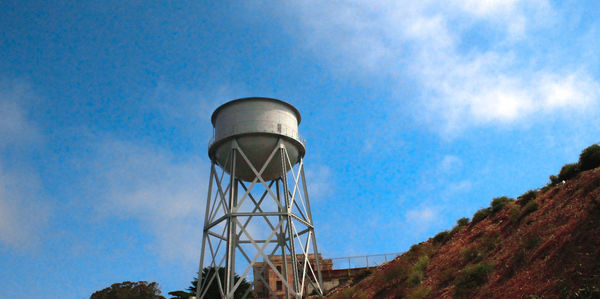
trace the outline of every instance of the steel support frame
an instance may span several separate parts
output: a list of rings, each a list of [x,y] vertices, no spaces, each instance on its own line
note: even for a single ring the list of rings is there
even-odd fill
[[[220,175],[214,160],[211,165],[197,286],[196,299],[204,298],[211,284],[217,283],[221,298],[232,299],[244,278],[249,282],[258,281],[269,291],[269,299],[275,292],[269,285],[268,277],[262,277],[265,270],[270,269],[281,281],[287,298],[302,298],[308,285],[319,294],[323,296],[321,269],[309,200],[302,159],[293,165],[282,139],[278,141],[263,165],[253,165],[234,139],[226,165],[231,165],[227,171],[221,168]],[[254,172],[255,178],[248,186],[242,181],[235,177],[237,161],[241,161]],[[282,171],[279,178],[267,182],[262,178],[262,174],[271,162],[280,162]],[[256,224],[257,219],[267,237],[256,239],[248,228],[250,223]],[[211,275],[203,279],[202,272],[205,267],[216,269],[223,267],[225,261],[225,276],[223,282],[218,271],[212,271]],[[247,279],[249,274],[260,258],[264,261],[261,271],[254,273],[254,280]],[[283,268],[280,272],[271,259],[276,256],[282,257]],[[264,190],[259,197],[251,192],[257,186],[261,186]],[[314,255],[315,267],[310,263],[309,255],[312,251]],[[265,203],[270,202],[272,208],[274,200],[276,210],[264,210],[270,208]],[[244,263],[236,263],[236,257],[240,253]],[[249,205],[251,210],[239,211]],[[250,288],[242,297],[248,297]],[[240,277],[236,282],[235,278],[237,273]],[[278,155],[281,161],[274,161]]]

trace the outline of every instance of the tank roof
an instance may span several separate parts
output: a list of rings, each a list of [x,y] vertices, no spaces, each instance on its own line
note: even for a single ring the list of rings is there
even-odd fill
[[[230,101],[223,104],[216,108],[211,117],[211,122],[214,127],[217,114],[223,109],[228,106],[242,101],[260,100],[264,100],[279,103],[288,106],[295,114],[299,125],[301,121],[301,116],[298,110],[292,105],[284,101],[272,98],[264,97],[244,97],[246,98],[241,98]]]

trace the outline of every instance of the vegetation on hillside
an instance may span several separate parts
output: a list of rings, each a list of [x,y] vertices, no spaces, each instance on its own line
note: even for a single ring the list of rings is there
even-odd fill
[[[202,277],[203,281],[209,280],[210,284],[205,294],[205,298],[219,298],[221,293],[220,292],[217,280],[213,278],[216,269],[221,282],[224,282],[226,273],[225,268],[221,267],[216,268],[212,267],[205,267],[202,272]],[[195,296],[197,288],[198,278],[196,277],[190,282],[190,286],[185,291],[181,290],[169,292],[168,294],[172,296],[171,299],[187,299],[192,296]],[[253,294],[250,289],[251,285],[244,277],[234,293],[234,298],[244,298],[244,294],[248,296],[245,298],[254,298]],[[237,283],[240,279],[240,275],[235,274],[234,279]]]
[[[145,281],[140,281],[136,282],[124,281],[126,282],[112,284],[111,286],[99,291],[94,292],[89,299],[121,299],[125,298],[130,299],[166,299],[161,294],[158,283],[154,282],[149,283]]]
[[[460,218],[453,230],[440,232],[427,241],[412,246],[409,251],[374,270],[372,274],[361,280],[352,282],[333,291],[327,298],[600,298],[600,211],[600,146],[592,145],[582,151],[578,162],[563,166],[557,176],[550,176],[550,183],[539,190],[529,190],[515,200],[505,196],[492,199],[489,207],[477,210],[470,223],[468,218]]]

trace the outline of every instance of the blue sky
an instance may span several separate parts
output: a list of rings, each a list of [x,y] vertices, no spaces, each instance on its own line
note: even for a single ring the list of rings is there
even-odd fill
[[[499,195],[516,196],[545,184],[564,164],[576,161],[581,149],[600,140],[599,8],[595,1],[466,1],[453,1],[283,2],[117,1],[5,1],[0,4],[0,250],[0,297],[23,298],[47,293],[49,298],[84,298],[114,282],[146,280],[159,282],[164,293],[186,287],[197,270],[209,167],[207,144],[211,135],[210,114],[220,104],[239,97],[262,96],[278,98],[294,104],[302,114],[301,132],[307,141],[307,179],[320,251],[327,257],[400,252],[442,230],[451,228],[459,217],[469,217]]]

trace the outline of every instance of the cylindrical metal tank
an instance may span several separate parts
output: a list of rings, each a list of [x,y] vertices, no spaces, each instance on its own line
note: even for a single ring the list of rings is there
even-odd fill
[[[209,146],[209,157],[227,172],[231,173],[231,162],[229,158],[234,139],[258,172],[263,166],[280,139],[286,149],[292,165],[296,164],[305,154],[305,148],[298,133],[298,126],[301,120],[300,114],[296,108],[285,102],[276,99],[259,97],[251,97],[234,100],[226,103],[217,108],[212,115],[211,119],[214,129],[213,140]],[[281,177],[283,169],[279,150],[275,155],[261,176],[266,181]],[[246,181],[252,181],[257,177],[239,154],[236,159],[235,174],[236,178]],[[286,166],[285,171],[289,171],[289,166]]]

